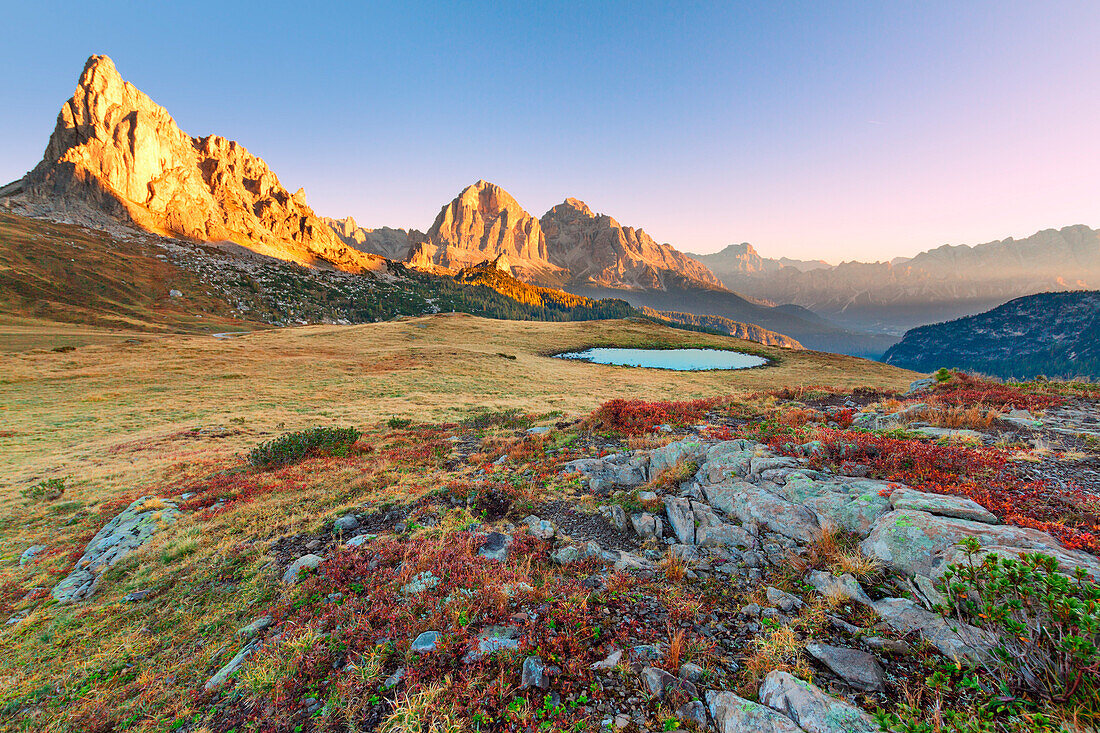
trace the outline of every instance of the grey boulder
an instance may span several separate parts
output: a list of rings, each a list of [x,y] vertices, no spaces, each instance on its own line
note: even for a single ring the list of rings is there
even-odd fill
[[[872,733],[881,729],[873,719],[859,708],[831,696],[812,684],[798,679],[786,672],[776,670],[768,674],[760,686],[759,695],[761,702],[784,714],[808,733]]]

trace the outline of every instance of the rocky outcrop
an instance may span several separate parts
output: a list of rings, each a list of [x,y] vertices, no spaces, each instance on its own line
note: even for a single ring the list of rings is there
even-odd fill
[[[770,447],[745,439],[714,442],[690,436],[649,451],[628,451],[598,458],[577,459],[563,465],[563,472],[585,474],[593,491],[636,490],[647,476],[640,468],[648,452],[649,480],[671,467],[695,462],[696,472],[676,486],[636,493],[645,510],[629,514],[629,525],[642,541],[664,543],[672,554],[691,565],[731,575],[745,573],[750,581],[762,581],[764,566],[788,567],[792,554],[800,554],[830,528],[840,528],[861,540],[861,551],[898,577],[918,601],[930,607],[944,601],[937,585],[948,567],[968,562],[960,542],[976,539],[981,552],[1014,559],[1029,551],[1055,557],[1063,574],[1079,568],[1088,576],[1100,579],[1100,560],[1086,552],[1064,548],[1054,536],[1038,530],[1004,524],[981,505],[965,497],[928,493],[898,483],[809,469],[805,457],[822,451],[820,442],[790,447],[795,456],[777,455]],[[917,634],[949,658],[976,664],[987,659],[994,641],[988,632],[928,610],[906,598],[871,598],[852,575],[810,570],[803,581],[831,602],[850,602],[875,611],[887,627],[902,635]],[[819,646],[808,651],[853,688],[867,690],[881,688],[881,670],[866,653],[840,647]],[[770,587],[766,595],[773,612],[794,613],[802,601]],[[767,704],[805,726],[793,708]],[[627,527],[625,511],[618,521],[611,510],[605,514],[619,530]],[[727,709],[730,720],[742,720]]]
[[[92,596],[100,581],[103,572],[141,546],[160,529],[174,524],[179,514],[175,504],[152,497],[146,496],[138,499],[99,530],[86,547],[83,554],[70,574],[52,589],[51,594],[58,603],[64,604],[82,601]]]
[[[408,258],[414,248],[425,240],[425,234],[417,230],[383,227],[372,229],[361,227],[357,224],[354,218],[349,216],[343,219],[321,217],[322,221],[329,226],[346,245],[363,252],[380,256],[395,261],[402,261]]]
[[[631,289],[664,289],[668,274],[672,273],[710,287],[721,287],[721,282],[707,267],[669,245],[656,243],[644,230],[623,226],[610,216],[594,213],[584,202],[568,197],[564,202],[550,209],[540,220],[546,239],[552,263],[569,270],[572,283],[601,287]]]
[[[158,234],[209,242],[232,242],[255,252],[308,265],[326,264],[350,271],[372,270],[383,264],[380,259],[347,247],[308,207],[303,189],[291,194],[264,162],[238,143],[215,135],[195,139],[181,131],[167,111],[122,78],[111,60],[106,56],[90,56],[73,95],[62,107],[42,161],[22,179],[0,189],[0,193],[18,213],[64,219],[99,228],[110,222],[133,225]]]
[[[545,238],[538,220],[523,209],[513,197],[497,185],[481,180],[462,191],[456,198],[442,208],[426,235],[425,241],[412,249],[407,259],[412,265],[425,268],[438,267],[456,270],[498,258],[516,277],[529,282],[554,283],[562,280],[561,269],[550,262]]]

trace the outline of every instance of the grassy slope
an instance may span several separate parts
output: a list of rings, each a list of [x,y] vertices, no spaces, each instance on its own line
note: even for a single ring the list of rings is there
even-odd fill
[[[224,302],[208,294],[196,276],[156,257],[163,252],[144,239],[119,239],[102,232],[0,213],[0,350],[18,350],[26,346],[61,346],[133,336],[126,331],[205,333],[240,329],[243,322],[228,316]],[[82,324],[92,328],[80,329],[56,328],[59,323]],[[172,288],[184,292],[183,298],[170,298]]]

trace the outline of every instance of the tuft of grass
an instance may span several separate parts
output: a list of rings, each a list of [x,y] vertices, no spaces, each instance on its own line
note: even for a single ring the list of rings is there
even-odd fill
[[[642,487],[642,490],[648,490],[658,493],[667,493],[677,489],[681,483],[693,477],[699,468],[699,461],[692,459],[688,460],[681,459],[675,465],[668,467]]]
[[[670,549],[667,550],[665,558],[661,563],[664,569],[664,574],[666,579],[671,582],[679,582],[685,577],[686,569],[685,562]]]
[[[465,723],[449,711],[450,707],[445,700],[447,690],[450,686],[450,678],[445,678],[439,683],[430,685],[415,693],[402,695],[391,713],[381,723],[378,728],[379,733],[466,733],[469,729]]]
[[[807,545],[802,555],[793,555],[789,558],[792,566],[797,572],[802,573],[812,569],[824,569],[836,575],[849,573],[861,581],[878,576],[883,569],[880,562],[863,554],[858,545],[859,538],[833,525],[824,525]]]
[[[761,679],[774,670],[786,671],[801,679],[812,680],[812,671],[801,655],[803,645],[791,627],[783,625],[753,639],[749,654],[742,663],[740,694],[748,697],[755,696]]]

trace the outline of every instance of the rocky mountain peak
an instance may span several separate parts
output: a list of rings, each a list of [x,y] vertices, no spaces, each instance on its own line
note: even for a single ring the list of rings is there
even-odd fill
[[[114,223],[133,225],[156,233],[204,241],[229,241],[262,254],[309,265],[326,264],[353,271],[378,268],[382,260],[346,247],[306,204],[304,190],[289,194],[263,160],[251,154],[241,144],[216,135],[196,139],[181,131],[167,111],[123,78],[108,56],[89,57],[72,96],[63,106],[41,162],[22,179],[0,189],[0,194],[23,213],[64,219],[97,228]]]
[[[482,180],[466,188],[453,200],[442,208],[426,236],[426,241],[413,251],[409,259],[419,266],[432,265],[455,270],[504,255],[513,273],[522,279],[547,282],[560,278],[560,268],[554,266],[548,258],[546,240],[538,220],[523,209],[515,199],[501,187]]]
[[[551,261],[570,271],[574,284],[621,289],[664,289],[669,275],[703,284],[709,287],[721,287],[720,281],[705,266],[667,244],[658,244],[643,229],[621,226],[612,216],[594,213],[584,202],[574,198],[568,198],[547,212],[540,221],[547,238]]]
[[[571,208],[577,211],[581,215],[588,218],[592,218],[596,216],[586,203],[576,198],[567,197],[561,206]]]

